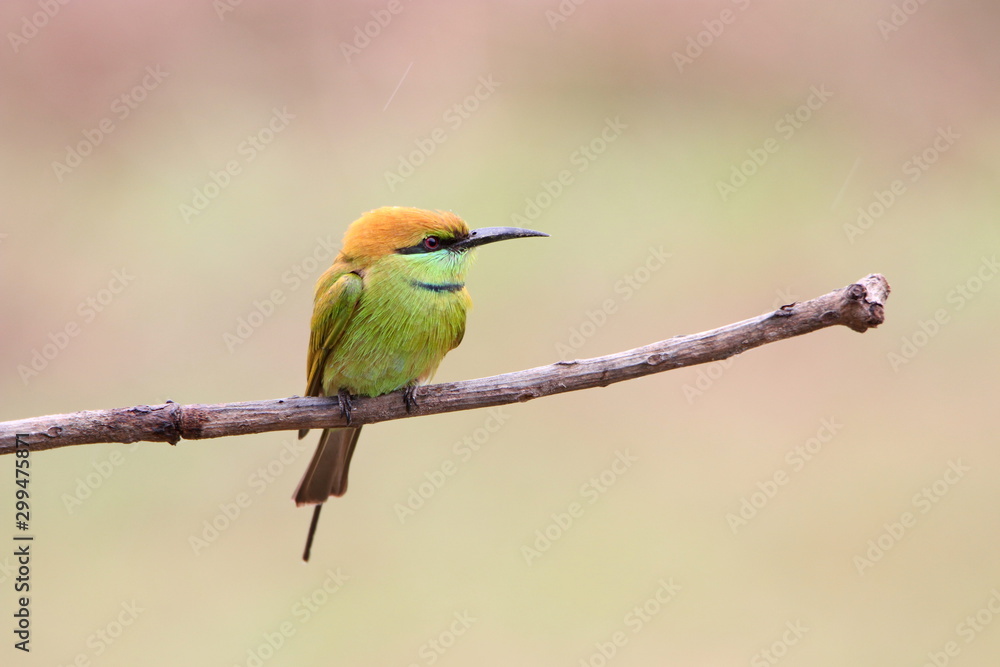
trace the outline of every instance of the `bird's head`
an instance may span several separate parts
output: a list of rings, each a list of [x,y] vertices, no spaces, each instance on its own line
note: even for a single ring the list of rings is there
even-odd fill
[[[360,268],[365,268],[384,258],[391,258],[391,265],[422,271],[447,272],[462,278],[471,259],[470,250],[481,245],[508,239],[548,235],[541,232],[511,227],[493,227],[470,230],[465,222],[455,214],[447,211],[433,211],[407,207],[382,207],[367,213],[351,224],[344,236],[341,259]]]

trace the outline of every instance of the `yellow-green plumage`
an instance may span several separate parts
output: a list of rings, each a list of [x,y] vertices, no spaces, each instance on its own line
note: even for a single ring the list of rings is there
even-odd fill
[[[366,272],[354,312],[336,347],[327,355],[322,375],[322,388],[328,396],[343,387],[355,395],[374,396],[390,392],[431,376],[447,352],[459,344],[464,333],[466,316],[471,300],[466,289],[434,289],[425,286],[464,284],[466,267],[471,255],[462,252],[459,262],[450,262],[445,266],[433,255],[394,255],[385,257]],[[362,281],[354,273],[337,278],[336,283]],[[345,287],[342,292],[354,289]]]
[[[470,232],[465,222],[452,213],[400,207],[384,207],[367,213],[352,224],[345,235],[342,251],[317,283],[307,365],[308,378],[306,396],[334,396],[343,391],[355,396],[377,396],[424,382],[432,376],[446,353],[461,343],[471,299],[464,285],[474,247],[499,240],[545,234],[512,228],[488,228]],[[297,504],[321,504],[330,496],[340,496],[346,491],[348,470],[360,427],[325,429],[316,452],[294,496]],[[318,514],[319,506],[310,531],[310,542]]]

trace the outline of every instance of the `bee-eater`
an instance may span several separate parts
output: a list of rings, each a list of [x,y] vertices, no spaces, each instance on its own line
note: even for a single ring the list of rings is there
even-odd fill
[[[464,284],[475,247],[506,239],[548,235],[532,230],[508,227],[490,227],[470,231],[465,221],[450,212],[403,207],[384,207],[366,213],[348,227],[341,249],[332,266],[319,278],[316,287],[307,362],[307,396],[337,396],[350,424],[350,396],[376,396],[402,389],[408,406],[412,404],[415,386],[429,380],[448,351],[459,345],[463,338],[467,311],[472,302]],[[303,557],[307,562],[322,505],[331,496],[341,496],[346,492],[348,471],[361,426],[324,429],[315,453],[293,497],[297,505],[316,504]],[[299,431],[300,439],[309,431]]]

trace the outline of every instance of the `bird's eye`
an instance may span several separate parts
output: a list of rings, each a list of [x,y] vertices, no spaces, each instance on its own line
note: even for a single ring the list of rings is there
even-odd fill
[[[435,236],[428,236],[423,240],[423,244],[424,248],[430,251],[436,250],[441,247],[441,243],[439,238]]]

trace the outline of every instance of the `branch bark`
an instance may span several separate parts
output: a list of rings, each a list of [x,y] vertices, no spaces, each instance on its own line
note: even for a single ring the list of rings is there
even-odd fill
[[[855,283],[805,302],[790,304],[760,316],[701,333],[675,337],[624,352],[596,358],[560,362],[536,368],[471,380],[420,387],[415,408],[408,413],[400,391],[374,398],[353,399],[352,423],[360,425],[403,418],[522,402],[549,395],[607,385],[663,371],[725,359],[756,347],[839,324],[861,333],[884,322],[884,304],[891,288],[881,274],[871,274]],[[168,442],[175,444],[182,439],[201,439],[275,431],[342,426],[346,423],[335,398],[290,398],[208,405],[171,403],[52,415],[0,423],[0,454],[14,453],[16,436],[35,450],[94,443]]]

